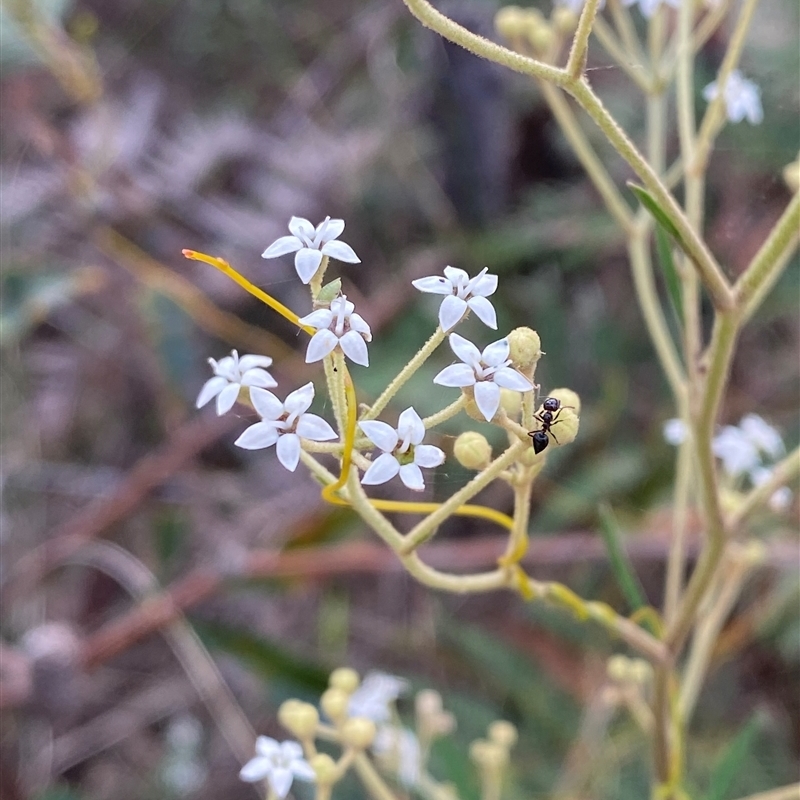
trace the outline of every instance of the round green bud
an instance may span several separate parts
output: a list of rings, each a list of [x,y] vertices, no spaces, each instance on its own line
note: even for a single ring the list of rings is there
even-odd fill
[[[581,411],[581,401],[579,395],[573,390],[566,388],[557,388],[549,391],[548,396],[553,397],[559,400],[562,407],[572,407],[575,414],[579,416]]]
[[[359,674],[354,669],[343,667],[334,670],[329,677],[329,687],[339,689],[351,695],[358,687],[360,682]]]
[[[575,440],[579,429],[580,419],[574,410],[568,407],[562,406],[557,413],[557,421],[553,423],[552,430],[559,446],[568,444]],[[538,410],[539,414],[544,411],[544,407],[540,406]]]
[[[330,785],[336,782],[339,777],[337,766],[335,762],[331,756],[325,753],[318,753],[310,759],[310,765],[315,772],[317,783],[324,785]]]
[[[311,704],[294,700],[289,700],[282,704],[278,713],[279,722],[300,740],[311,738],[316,734],[319,719],[318,710]]]
[[[320,307],[327,307],[334,299],[340,295],[342,286],[341,278],[337,278],[321,288],[317,296],[314,301],[315,306]]]
[[[630,661],[628,667],[629,679],[633,682],[641,686],[645,686],[652,680],[653,674],[653,670],[651,664],[644,660],[639,658],[635,658]]]
[[[525,15],[525,12],[518,6],[512,5],[501,8],[496,14],[494,20],[494,27],[498,34],[506,39],[510,39],[520,34]]]
[[[374,741],[377,731],[375,723],[367,718],[357,717],[348,720],[342,725],[341,732],[342,739],[345,744],[359,750],[363,750],[369,747]]]
[[[442,712],[442,698],[440,694],[434,690],[429,689],[418,692],[415,697],[415,708],[417,716],[424,717],[435,716]],[[458,439],[470,435],[470,431],[469,433],[463,434]],[[481,436],[485,443],[485,438]]]
[[[533,48],[536,52],[544,54],[550,51],[556,39],[556,35],[553,29],[547,23],[542,22],[527,36]]]
[[[499,720],[490,724],[488,731],[489,740],[507,749],[512,748],[516,743],[518,739],[518,732],[516,728],[512,723],[503,720]]]
[[[480,470],[485,468],[491,460],[492,454],[492,448],[484,435],[474,431],[467,431],[458,436],[454,445],[454,454],[458,462],[467,469]],[[419,696],[426,693],[420,692]]]
[[[504,388],[500,388],[500,406],[506,413],[509,417],[514,418],[518,416],[521,408],[522,398],[522,394],[516,391]]]
[[[558,32],[565,35],[570,34],[577,28],[579,18],[577,14],[565,6],[558,5],[554,10],[551,16],[551,21]]]
[[[540,338],[537,332],[527,327],[518,327],[510,332],[507,337],[509,345],[509,356],[514,366],[529,375],[542,355]]]
[[[622,683],[627,682],[630,678],[630,661],[626,656],[620,655],[614,655],[608,660],[606,669],[608,677],[616,682]]]
[[[487,760],[488,752],[492,745],[487,741],[483,739],[479,739],[472,742],[469,749],[469,757],[477,766],[484,766]]]
[[[349,694],[337,688],[330,688],[321,695],[320,704],[322,709],[328,717],[336,723],[340,722],[346,718],[349,699]]]

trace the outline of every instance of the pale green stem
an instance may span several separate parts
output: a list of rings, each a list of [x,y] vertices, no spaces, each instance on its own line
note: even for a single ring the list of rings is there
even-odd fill
[[[666,623],[670,624],[675,617],[683,584],[683,578],[686,566],[686,540],[688,508],[692,479],[692,468],[694,444],[688,439],[679,446],[676,471],[676,482],[672,532],[668,561],[665,593],[664,614]],[[689,430],[685,413],[682,417]]]
[[[343,394],[340,383],[338,374],[334,371],[336,352],[323,358],[323,364],[328,390],[328,395],[330,398],[338,431],[342,442],[344,441],[346,422],[345,406],[343,402]]]
[[[373,507],[365,493],[356,470],[351,470],[347,483],[348,495],[349,502],[356,511],[391,548],[397,552],[404,545],[404,538],[381,512]]]
[[[355,755],[354,768],[368,793],[375,800],[398,800],[397,796],[390,789],[378,772],[366,754],[362,752]]]
[[[780,276],[782,270],[797,247],[800,239],[800,191],[794,196],[773,228],[768,237],[734,286],[736,299],[745,316],[750,316],[765,295],[764,287],[770,288]]]
[[[797,783],[771,790],[750,795],[739,800],[800,800],[800,783]]]
[[[583,7],[567,61],[566,70],[572,79],[577,79],[585,70],[588,50],[589,40],[599,5],[599,0],[587,0]]]
[[[609,0],[609,4],[615,24],[624,46],[628,52],[631,60],[636,64],[640,64],[644,66],[647,62],[644,52],[642,48],[634,25],[628,9],[621,4],[618,0]]]
[[[542,93],[561,129],[595,187],[601,196],[609,212],[623,231],[630,231],[633,220],[633,213],[614,183],[603,163],[597,155],[582,130],[569,104],[559,89],[541,80],[539,84]]]
[[[722,576],[722,584],[711,605],[704,613],[695,631],[689,655],[682,679],[679,704],[680,716],[684,724],[688,724],[704,681],[712,655],[714,644],[738,597],[752,565],[745,557],[727,558],[723,563]]]
[[[426,430],[433,428],[454,417],[463,409],[466,404],[467,400],[466,396],[462,394],[459,398],[438,412],[430,416],[423,419],[423,424]]]
[[[518,458],[528,445],[520,441],[510,447],[500,456],[489,464],[489,466],[453,495],[438,509],[415,526],[406,536],[401,550],[401,554],[410,554],[421,544],[433,536],[437,528],[461,506],[466,503],[479,492],[497,478],[501,472]]]
[[[645,94],[649,94],[652,87],[650,77],[643,72],[645,64],[633,64],[629,55],[617,40],[614,33],[602,17],[596,16],[593,31],[598,41],[612,59]]]
[[[315,800],[331,800],[332,796],[332,786],[329,784],[321,784],[317,783],[315,791]]]
[[[716,31],[726,16],[732,4],[732,0],[721,0],[704,16],[695,29],[692,36],[692,52],[697,54]],[[677,29],[664,60],[663,77],[665,83],[669,83],[676,67],[680,42]]]
[[[800,473],[800,446],[790,453],[773,468],[769,479],[749,492],[739,506],[726,520],[726,527],[731,532],[735,532],[741,525],[745,519],[769,501],[774,492],[797,478]]]
[[[513,516],[514,524],[509,536],[504,556],[506,559],[516,553],[523,552],[525,547],[524,543],[528,537],[528,529],[530,514],[530,505],[533,482],[527,469],[522,477],[514,484],[514,511]]]
[[[647,226],[641,223],[631,235],[628,244],[629,257],[637,298],[653,345],[678,407],[682,406],[686,398],[685,376],[680,362],[661,307],[653,274],[650,252],[647,237]]]
[[[368,410],[364,414],[362,419],[366,420],[375,419],[388,404],[399,390],[426,361],[443,341],[445,337],[445,333],[438,325],[431,337],[390,383]]]
[[[726,116],[726,108],[723,91],[730,75],[737,66],[740,59],[749,27],[759,0],[744,0],[736,25],[729,41],[727,49],[717,76],[718,95],[708,106],[697,136],[695,158],[692,164],[687,163],[686,175],[704,172],[715,139],[723,126]]]
[[[564,85],[568,79],[566,71],[510,50],[468,30],[439,12],[426,0],[403,0],[411,13],[425,26],[476,55],[493,62],[501,64],[514,71],[534,77],[548,80],[558,85]]]
[[[311,293],[312,303],[315,302],[322,287],[322,282],[329,263],[329,257],[324,255],[320,263],[320,266],[317,271],[311,279],[309,283],[309,288]]]

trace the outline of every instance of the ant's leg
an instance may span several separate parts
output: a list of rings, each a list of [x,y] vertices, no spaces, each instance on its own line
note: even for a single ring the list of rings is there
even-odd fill
[[[547,433],[555,440],[557,444],[561,444],[558,441],[558,440],[552,431],[553,430],[548,430]]]

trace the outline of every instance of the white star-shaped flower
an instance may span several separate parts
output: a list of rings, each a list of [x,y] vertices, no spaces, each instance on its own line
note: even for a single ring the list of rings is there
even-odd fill
[[[391,705],[395,703],[399,696],[408,690],[409,685],[406,680],[386,673],[376,671],[368,674],[349,698],[348,707],[348,716],[353,717],[363,717],[371,720],[376,723],[381,723],[389,721],[392,715]]]
[[[680,418],[673,418],[665,422],[662,430],[665,441],[669,444],[677,447],[685,441],[688,433],[685,423]]]
[[[760,465],[759,450],[746,434],[738,427],[729,425],[724,427],[714,438],[712,444],[712,449],[714,453],[722,462],[724,470],[731,476],[735,477],[743,473],[751,471]]]
[[[378,421],[364,421],[358,424],[368,438],[383,452],[370,466],[363,476],[361,482],[365,485],[375,485],[384,483],[399,474],[402,481],[410,490],[419,491],[424,490],[424,480],[420,467],[435,468],[445,461],[445,453],[436,446],[420,444],[426,434],[422,420],[412,406],[400,414],[396,430],[386,423]]]
[[[662,1],[673,8],[679,8],[681,0],[622,0],[624,6],[631,6],[638,3],[640,11],[645,18],[650,19],[654,15]]]
[[[250,390],[252,404],[262,420],[248,427],[235,442],[237,446],[250,450],[262,449],[275,444],[278,460],[289,471],[295,471],[300,458],[301,444],[301,437],[314,441],[328,441],[336,438],[337,434],[325,420],[314,414],[306,413],[314,398],[314,386],[311,382],[290,393],[282,403],[274,394],[264,389],[254,388]]]
[[[288,226],[292,235],[280,237],[267,248],[262,255],[263,258],[273,258],[290,253],[295,252],[295,267],[298,275],[304,284],[309,283],[321,264],[323,256],[328,256],[344,262],[353,263],[361,263],[353,249],[345,243],[337,240],[344,230],[345,224],[343,220],[328,217],[315,228],[308,219],[293,216],[290,220]]]
[[[400,781],[405,787],[410,788],[416,785],[420,778],[422,767],[421,747],[417,736],[409,729],[402,727],[390,725],[382,725],[378,730],[377,734],[372,746],[372,750],[384,765],[396,773]]]
[[[733,70],[726,83],[724,91],[724,99],[728,120],[733,123],[739,123],[745,118],[753,125],[760,124],[763,120],[763,110],[760,95],[760,89],[754,82],[744,78],[740,70]],[[718,82],[714,81],[706,86],[703,90],[703,97],[708,102],[712,102],[718,95]]]
[[[292,741],[279,742],[271,737],[259,736],[256,741],[256,756],[243,766],[239,774],[240,779],[247,782],[267,781],[273,793],[281,800],[287,796],[295,778],[312,782],[317,778],[311,766],[303,757],[303,751],[299,743]]]
[[[217,414],[222,415],[232,408],[238,397],[240,390],[243,386],[250,387],[270,388],[277,386],[277,382],[266,370],[273,362],[271,357],[256,355],[245,355],[240,359],[236,350],[232,350],[231,355],[223,358],[218,362],[212,358],[207,359],[215,375],[205,383],[197,398],[196,407],[200,408],[216,397]]]
[[[308,346],[305,361],[310,364],[321,360],[339,346],[345,355],[355,363],[364,366],[369,365],[366,343],[371,341],[371,331],[369,326],[361,316],[354,312],[355,305],[347,299],[345,295],[340,295],[331,302],[329,308],[318,309],[300,319],[300,323],[316,328],[317,332],[312,337]]]
[[[531,391],[533,387],[529,380],[510,366],[509,351],[509,343],[505,338],[488,345],[482,352],[473,344],[454,332],[449,337],[450,346],[455,354],[463,363],[449,366],[438,373],[432,381],[438,385],[461,388],[473,386],[476,405],[487,421],[491,421],[498,409],[500,402],[500,389],[504,388],[520,392]]]
[[[484,324],[493,329],[497,328],[496,314],[492,305],[486,298],[497,290],[498,275],[488,274],[488,268],[484,268],[476,277],[470,279],[467,273],[462,269],[446,266],[444,270],[444,277],[432,276],[412,281],[412,285],[422,292],[442,295],[446,295],[439,308],[439,322],[442,330],[447,331],[454,327],[471,308]]]
[[[779,458],[785,451],[784,443],[778,431],[757,414],[752,413],[744,416],[739,424],[739,428],[744,434],[760,452],[765,453],[775,459]]]

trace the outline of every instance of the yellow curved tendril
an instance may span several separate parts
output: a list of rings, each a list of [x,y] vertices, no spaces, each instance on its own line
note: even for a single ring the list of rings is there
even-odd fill
[[[349,477],[357,422],[357,400],[353,383],[348,371],[344,370],[345,391],[347,402],[347,421],[342,456],[340,475],[337,481],[324,487],[321,493],[323,499],[334,505],[349,507],[352,505],[348,500],[338,497],[336,493],[344,487]],[[223,259],[189,249],[183,249],[182,253],[187,258],[209,264],[230,278],[249,293],[261,301],[308,334],[313,336],[315,329],[300,322],[300,318],[292,311],[246,279]],[[433,502],[421,503],[369,499],[370,505],[380,511],[427,514],[438,510],[442,504]],[[478,505],[464,504],[455,511],[453,515],[481,518],[493,521],[511,531],[514,521],[507,515],[488,507]]]

